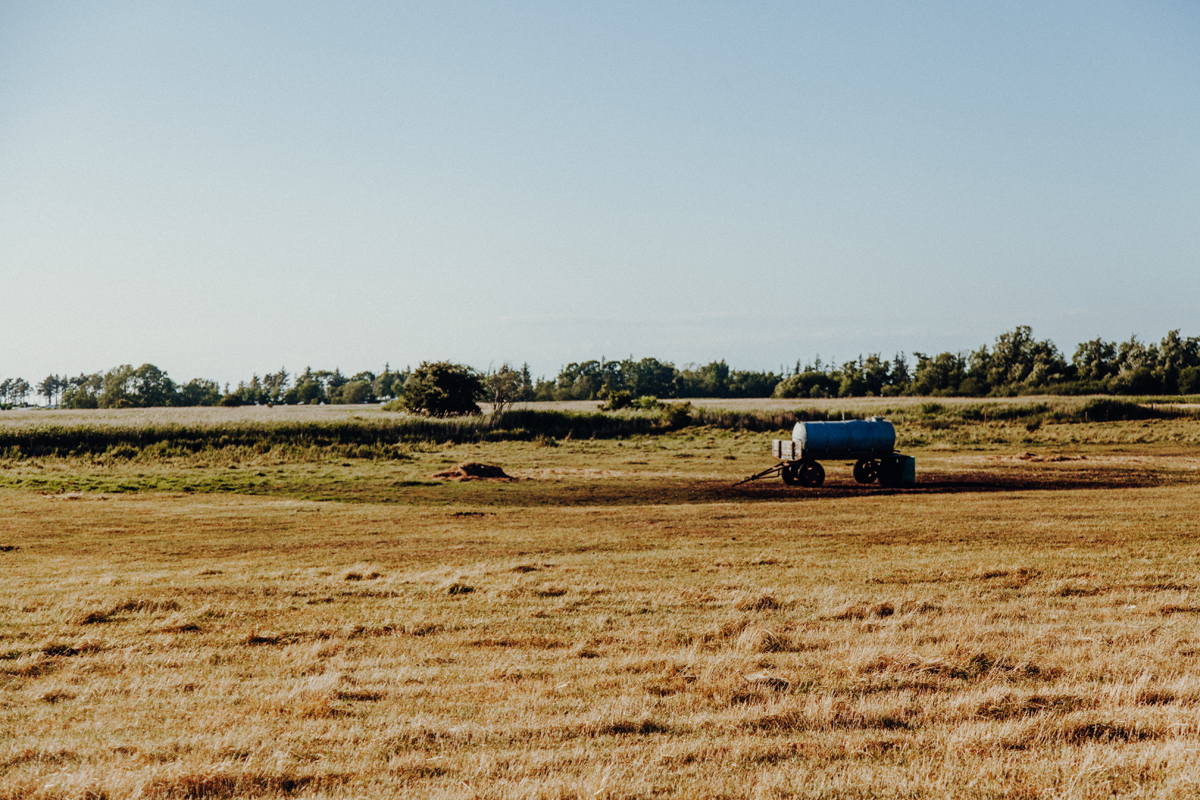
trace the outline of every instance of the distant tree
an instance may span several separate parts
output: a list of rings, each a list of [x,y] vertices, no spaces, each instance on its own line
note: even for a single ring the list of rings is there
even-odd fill
[[[557,381],[554,379],[548,379],[541,375],[534,383],[533,391],[534,395],[533,399],[539,401],[552,401],[557,399]]]
[[[360,404],[377,402],[377,397],[373,388],[377,377],[372,371],[361,371],[340,386],[329,392],[331,402],[342,404]]]
[[[1012,331],[1000,335],[993,346],[987,366],[986,383],[995,391],[1004,390],[1011,394],[1025,388],[1045,386],[1050,383],[1063,380],[1068,370],[1065,362],[1054,343],[1048,340],[1037,341],[1032,335],[1032,329],[1028,326],[1019,326]]]
[[[133,371],[131,382],[133,403],[141,407],[153,407],[168,406],[174,403],[177,387],[164,371],[153,365],[147,363]]]
[[[447,362],[422,362],[406,382],[403,402],[406,409],[413,412],[438,417],[466,414],[479,414],[480,409],[476,401],[486,396],[484,384],[477,372],[470,367]]]
[[[626,388],[619,362],[606,361],[603,357],[600,361],[590,361],[569,364],[561,370],[557,379],[552,399],[561,400],[587,400],[596,399],[618,389]]]
[[[619,379],[609,384],[609,392],[616,386],[627,389],[635,397],[647,396],[658,397],[676,397],[678,393],[677,374],[674,365],[668,362],[661,362],[654,358],[644,358],[636,362],[631,359],[624,360],[618,364]]]
[[[534,386],[527,362],[523,363],[521,371],[521,389],[520,400],[525,401],[534,399]]]
[[[385,364],[385,371],[374,379],[372,386],[374,395],[379,398],[393,398],[401,396],[404,391],[404,385],[410,372],[407,368],[404,372],[391,371],[389,364]]]
[[[772,372],[732,370],[725,361],[721,359],[702,366],[688,365],[675,373],[676,397],[769,397],[783,376]],[[798,363],[794,375],[800,372]]]
[[[1179,329],[1169,331],[1159,344],[1157,363],[1153,371],[1156,379],[1164,392],[1175,393],[1179,391],[1179,382],[1182,370],[1200,365],[1200,338],[1181,338]]]
[[[884,387],[888,385],[891,368],[890,361],[882,360],[879,353],[870,354],[864,359],[860,359],[860,369],[866,394],[870,396],[882,396]]]
[[[1119,343],[1116,356],[1117,374],[1108,382],[1109,390],[1116,394],[1149,394],[1161,392],[1163,388],[1161,382],[1155,374],[1155,369],[1158,365],[1159,354],[1158,349],[1154,344],[1144,344],[1138,340],[1136,336],[1131,336],[1130,341]]]
[[[90,375],[83,374],[67,380],[67,385],[62,394],[60,404],[63,408],[76,409],[94,409],[99,407],[99,397],[103,382],[103,376],[98,373]]]
[[[219,385],[214,381],[202,379],[194,379],[178,389],[177,405],[184,406],[215,406],[220,402],[222,397]]]
[[[922,353],[914,352],[914,356],[917,360],[917,367],[908,392],[917,395],[954,395],[966,376],[966,357],[960,353],[956,354],[945,352],[933,357],[929,357]]]
[[[100,408],[112,409],[136,407],[138,404],[134,395],[134,368],[130,365],[122,365],[105,371],[98,400]]]
[[[266,402],[265,392],[263,388],[262,381],[256,373],[252,373],[250,382],[239,381],[237,388],[232,392],[237,395],[239,401],[239,405],[258,405]]]
[[[19,405],[25,405],[26,398],[33,391],[33,387],[25,380],[21,378],[17,378],[13,380],[10,390],[10,396],[14,404]]]
[[[340,372],[340,369],[336,368],[332,373],[323,371],[319,373],[324,379],[326,390],[328,392],[339,388],[347,383],[350,380]]]
[[[1101,383],[1116,375],[1118,371],[1116,360],[1117,349],[1115,343],[1107,342],[1099,338],[1078,344],[1072,359],[1072,366],[1078,379],[1082,381]]]
[[[880,396],[888,382],[891,363],[881,360],[877,353],[864,358],[860,356],[857,361],[846,362],[841,368],[838,392],[840,397]]]
[[[889,395],[903,394],[908,388],[911,381],[911,377],[908,366],[908,360],[904,351],[895,355],[892,361],[892,367],[883,393]]]
[[[821,398],[835,396],[840,388],[840,381],[813,365],[808,367],[801,372],[779,381],[775,387],[771,396],[778,398]]]
[[[498,415],[508,410],[523,397],[525,390],[525,381],[528,377],[527,369],[524,374],[512,368],[509,364],[505,363],[497,370],[488,372],[483,378],[485,397],[492,405],[492,413]]]
[[[358,380],[352,379],[329,392],[330,399],[333,404],[361,404],[370,402],[374,399],[371,387],[371,383],[365,380]]]
[[[731,370],[724,360],[711,362],[705,366],[687,365],[677,374],[678,396],[683,397],[726,397],[729,392]]]
[[[772,392],[783,376],[772,372],[732,370],[729,374],[728,382],[725,392],[725,396],[739,398],[763,398],[772,396]]]
[[[36,387],[39,395],[46,398],[46,402],[47,406],[52,406],[59,390],[60,380],[57,375],[51,374],[38,383]]]
[[[1200,366],[1192,366],[1181,370],[1179,381],[1179,389],[1182,394],[1200,394]]]
[[[297,377],[294,386],[285,392],[284,402],[288,404],[315,404],[328,401],[322,376],[331,373],[313,372],[310,368],[306,368],[305,372]]]
[[[288,387],[289,377],[290,377],[285,368],[281,367],[279,371],[265,376],[263,380],[263,393],[265,402],[269,404],[277,404],[282,403]]]

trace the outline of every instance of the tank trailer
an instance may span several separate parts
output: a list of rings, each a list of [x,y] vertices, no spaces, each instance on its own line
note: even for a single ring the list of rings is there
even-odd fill
[[[741,481],[737,485],[779,473],[788,486],[819,487],[824,483],[825,471],[819,460],[854,461],[853,476],[859,484],[877,483],[887,488],[915,483],[915,459],[895,451],[896,434],[893,424],[877,416],[862,420],[795,423],[791,440],[772,440],[772,453],[781,463]]]

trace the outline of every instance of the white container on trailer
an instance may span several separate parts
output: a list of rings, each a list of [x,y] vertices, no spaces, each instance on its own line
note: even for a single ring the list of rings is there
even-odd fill
[[[862,420],[819,422],[797,422],[793,428],[792,440],[798,444],[799,457],[832,459],[888,455],[894,452],[896,439],[894,426],[889,422],[878,417]]]

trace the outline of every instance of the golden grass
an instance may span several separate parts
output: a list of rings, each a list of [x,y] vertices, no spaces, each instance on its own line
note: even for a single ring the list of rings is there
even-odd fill
[[[1062,447],[1048,441],[974,451],[918,451],[921,485],[910,491],[863,489],[832,464],[829,487],[806,493],[772,482],[728,490],[729,482],[769,461],[764,437],[729,435],[627,442],[473,445],[418,452],[403,464],[283,464],[283,478],[311,485],[323,502],[251,487],[248,494],[157,492],[137,484],[124,493],[0,491],[0,798],[338,796],[538,798],[1011,797],[1193,797],[1200,789],[1200,522],[1194,453],[1172,442]],[[387,469],[412,478],[467,458],[500,464],[520,479],[514,484],[383,485]],[[118,466],[45,460],[39,468],[69,474],[180,469],[224,476],[227,465]],[[1090,439],[1124,428],[1091,426]]]

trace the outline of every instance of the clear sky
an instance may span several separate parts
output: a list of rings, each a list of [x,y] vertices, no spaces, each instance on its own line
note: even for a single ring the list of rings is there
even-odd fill
[[[1067,352],[1092,337],[1159,339],[1169,328],[1200,336],[1200,2],[1170,2],[644,2],[138,2],[54,3],[3,1],[0,13],[0,377],[40,377],[152,362],[176,378],[232,381],[280,368],[373,369],[449,358],[483,368],[510,360],[551,376],[571,360],[652,356],[682,364],[722,359],[745,370],[878,352],[969,350],[1022,323]]]

